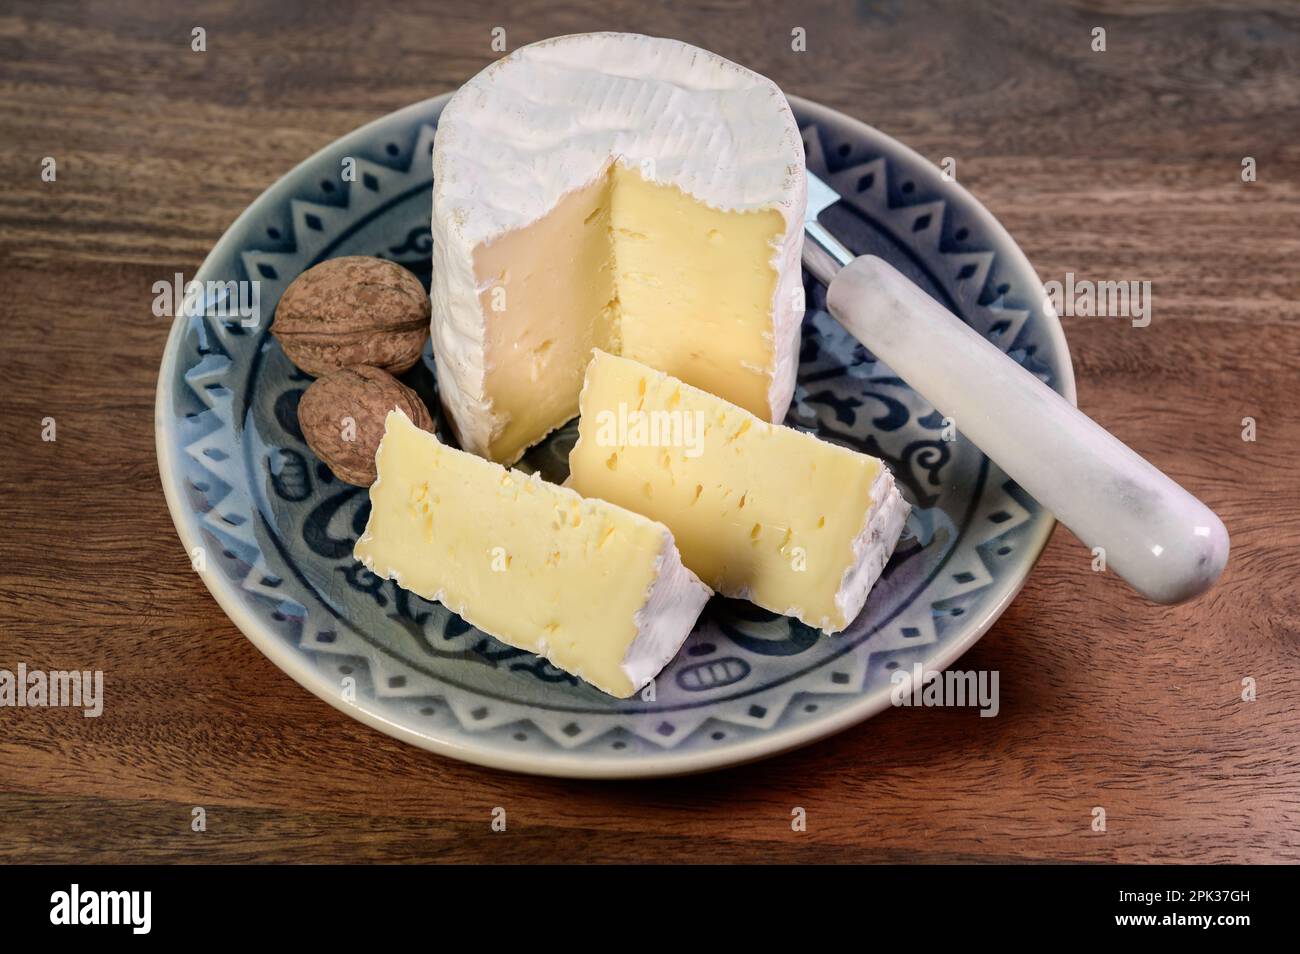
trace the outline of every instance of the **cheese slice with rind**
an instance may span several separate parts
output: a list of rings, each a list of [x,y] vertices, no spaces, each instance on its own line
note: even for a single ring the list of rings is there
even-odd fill
[[[437,600],[470,623],[510,645],[539,655],[611,695],[626,698],[644,687],[677,652],[712,593],[682,563],[670,532],[661,524],[603,500],[585,499],[574,491],[447,446],[394,409],[386,418],[386,430],[376,455],[378,478],[370,489],[371,514],[353,553],[369,570],[428,600]]]
[[[602,498],[660,521],[671,529],[686,565],[717,591],[793,617],[831,634],[845,629],[859,613],[900,537],[909,509],[883,461],[761,419],[742,408],[638,362],[598,351],[588,366],[580,402],[579,438],[570,455],[570,485],[586,496]]]

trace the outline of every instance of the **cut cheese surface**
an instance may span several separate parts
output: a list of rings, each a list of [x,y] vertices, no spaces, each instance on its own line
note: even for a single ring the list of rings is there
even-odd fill
[[[672,40],[610,33],[563,37],[521,48],[472,79],[449,101],[440,118],[434,151],[432,334],[442,400],[462,447],[506,464],[574,415],[587,359],[593,347],[635,358],[727,398],[766,420],[781,420],[792,396],[802,302],[802,217],[806,196],[802,143],[792,113],[778,88],[767,79],[705,51]]]
[[[785,415],[786,406],[774,407],[770,395],[776,357],[771,313],[779,279],[772,257],[784,234],[785,222],[778,211],[722,212],[692,199],[673,186],[649,182],[635,172],[616,165],[610,222],[614,263],[618,352],[721,396],[768,420]]]
[[[671,529],[686,565],[721,594],[751,600],[769,610],[793,616],[828,633],[842,631],[857,616],[897,542],[909,509],[883,462],[786,427],[771,424],[730,403],[630,359],[598,352],[589,364],[580,402],[579,440],[570,454],[570,485],[586,496],[602,498],[660,521]]]
[[[493,409],[493,433],[489,443],[471,448],[495,461],[512,462],[529,446],[574,417],[586,362],[593,347],[617,351],[617,305],[610,239],[610,189],[608,176],[563,198],[556,208],[530,229],[510,233],[474,251],[474,271],[484,323],[484,355],[489,361],[483,383],[483,395]],[[462,441],[469,447],[472,430],[461,429]]]
[[[670,533],[663,525],[604,501],[582,498],[577,493],[444,445],[436,437],[415,427],[400,411],[392,411],[377,455],[378,479],[370,489],[371,515],[353,555],[373,572],[426,599],[437,600],[469,622],[513,646],[544,656],[553,664],[618,697],[628,697],[647,683],[678,650],[711,593],[682,563]]]

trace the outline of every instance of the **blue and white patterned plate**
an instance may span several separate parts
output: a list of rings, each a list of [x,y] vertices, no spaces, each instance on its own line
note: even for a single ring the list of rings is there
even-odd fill
[[[377,579],[350,559],[368,513],[367,492],[339,483],[306,447],[296,423],[296,403],[310,380],[290,364],[269,332],[269,317],[281,292],[301,271],[327,258],[362,254],[397,260],[428,283],[432,140],[445,95],[401,110],[347,135],[297,167],[254,202],[219,241],[196,277],[200,282],[260,281],[263,318],[258,327],[192,312],[176,318],[162,363],[156,406],[157,446],[163,485],[180,537],[218,602],[250,640],[291,677],[328,702],[383,732],[446,755],[490,766],[558,776],[623,777],[686,773],[748,761],[796,747],[858,723],[888,706],[893,670],[947,667],[982,635],[1017,594],[1055,522],[966,440],[944,440],[944,419],[825,314],[823,290],[810,280],[797,392],[787,423],[888,460],[914,510],[903,540],[859,620],[835,638],[737,600],[713,599],[681,653],[657,680],[657,700],[614,700],[530,654],[505,646],[444,609]],[[823,218],[853,250],[882,255],[1072,401],[1073,374],[1060,324],[1040,309],[1041,285],[1021,251],[986,209],[925,159],[878,131],[826,108],[793,99],[810,166],[849,199]],[[523,466],[562,480],[576,427],[570,425],[526,457]],[[427,354],[405,378],[436,405],[432,361]],[[355,181],[340,177],[347,158],[355,160]]]

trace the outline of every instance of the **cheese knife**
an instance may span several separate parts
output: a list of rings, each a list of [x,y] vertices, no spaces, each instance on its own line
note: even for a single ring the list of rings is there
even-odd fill
[[[850,333],[945,416],[984,453],[1090,548],[1102,547],[1106,566],[1151,600],[1166,604],[1188,600],[1208,590],[1221,575],[1229,552],[1229,536],[1222,522],[1208,507],[1087,416],[878,256],[855,256],[820,224],[819,215],[842,198],[828,184],[809,172],[803,265],[827,288],[827,309]]]

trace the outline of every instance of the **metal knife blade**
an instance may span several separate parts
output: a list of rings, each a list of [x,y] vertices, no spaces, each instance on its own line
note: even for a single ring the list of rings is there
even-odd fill
[[[810,171],[807,175],[807,204],[804,219],[804,226],[806,238],[803,249],[802,263],[818,281],[827,287],[839,271],[853,260],[855,256],[820,224],[818,217],[822,211],[840,201],[841,195]]]

